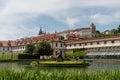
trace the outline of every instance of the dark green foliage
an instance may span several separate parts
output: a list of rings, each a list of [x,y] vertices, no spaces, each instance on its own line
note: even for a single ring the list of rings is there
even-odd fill
[[[86,53],[83,51],[78,51],[80,52],[70,53],[66,53],[66,57],[73,58],[74,57],[78,57],[82,59],[83,59]]]
[[[74,58],[78,57],[82,59],[83,59],[86,54],[85,50],[83,49],[85,48],[77,48],[73,49],[73,52],[70,52],[66,53],[66,58],[71,58],[76,57]]]
[[[26,45],[25,49],[25,53],[27,53],[32,54],[35,48],[34,44],[30,44]]]
[[[119,34],[120,32],[120,24],[117,30],[118,32]]]
[[[46,41],[43,41],[39,43],[36,47],[35,52],[38,57],[41,56],[47,55],[46,56],[52,55],[53,49],[51,47],[50,43]]]
[[[73,48],[73,53],[83,51],[85,49],[81,48],[75,48],[74,50]]]
[[[38,57],[36,55],[30,54],[19,54],[18,57],[18,59],[36,59]]]
[[[12,53],[14,54],[10,53],[8,54],[0,54],[0,60],[17,60],[18,58],[18,54],[16,53]]]

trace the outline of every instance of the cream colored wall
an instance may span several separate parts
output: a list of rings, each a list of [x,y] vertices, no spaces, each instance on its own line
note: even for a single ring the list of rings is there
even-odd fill
[[[115,40],[117,41],[114,41],[114,43],[111,43],[111,41],[107,41],[105,45],[103,41],[99,42],[99,44],[96,43],[98,42],[93,42],[93,45],[91,45],[89,41],[87,44],[88,45],[82,44],[81,45],[81,46],[78,44],[77,43],[75,47],[74,44],[71,44],[71,48],[68,44],[66,48],[66,49],[70,49],[79,48],[91,48],[104,47],[116,46],[120,46],[120,41],[119,40]]]

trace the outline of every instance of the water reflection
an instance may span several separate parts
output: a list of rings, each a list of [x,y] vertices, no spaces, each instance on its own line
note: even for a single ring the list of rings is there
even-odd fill
[[[109,61],[111,62],[93,62],[89,63],[91,64],[91,66],[83,68],[77,68],[79,67],[75,68],[76,67],[72,68],[66,68],[60,67],[62,68],[58,67],[60,68],[50,67],[33,67],[29,65],[31,63],[25,62],[27,63],[23,62],[19,63],[21,62],[14,62],[10,63],[9,61],[9,63],[3,62],[5,63],[0,63],[0,69],[6,69],[4,68],[8,69],[21,70],[27,69],[25,70],[35,70],[33,71],[42,70],[47,70],[48,72],[53,71],[54,71],[58,70],[56,71],[60,70],[73,72],[75,70],[87,71],[91,71],[106,70],[116,70],[120,69],[120,62],[113,62]]]

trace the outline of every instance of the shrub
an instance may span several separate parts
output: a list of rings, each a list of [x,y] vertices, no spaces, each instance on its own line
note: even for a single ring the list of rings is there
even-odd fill
[[[37,56],[36,55],[28,54],[19,54],[18,57],[18,59],[37,59]]]

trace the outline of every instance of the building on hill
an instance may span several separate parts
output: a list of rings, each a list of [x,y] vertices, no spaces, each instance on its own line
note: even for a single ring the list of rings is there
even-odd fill
[[[72,30],[68,30],[60,32],[58,32],[55,34],[59,37],[62,37],[60,36],[65,37],[62,39],[68,39],[68,35],[71,34],[79,35],[84,37],[87,38],[92,38],[93,34],[94,36],[96,31],[96,25],[95,27],[94,23],[91,23],[89,27],[83,28],[79,28]]]
[[[92,37],[92,35],[94,35],[96,31],[94,24],[93,23],[89,26],[91,27],[86,28],[82,28],[73,30],[69,30],[61,32],[50,34],[42,35],[42,34],[41,30],[40,33],[41,35],[36,36],[27,38],[24,38],[18,39],[14,41],[0,41],[0,52],[1,54],[10,53],[23,53],[25,51],[25,47],[27,44],[31,44],[31,43],[35,45],[36,45],[40,42],[42,41],[46,41],[50,42],[50,44],[53,49],[53,56],[57,56],[58,51],[60,51],[64,57],[65,55],[66,52],[71,52],[74,50],[72,49],[79,48],[84,48],[87,53],[87,56],[92,56],[93,58],[93,56],[97,58],[99,57],[104,58],[109,58],[113,57],[116,58],[120,58],[120,37],[118,36],[109,37],[99,38],[84,38],[85,36],[88,37]]]
[[[106,30],[105,29],[104,34],[109,35],[111,34],[111,31],[110,30]]]

